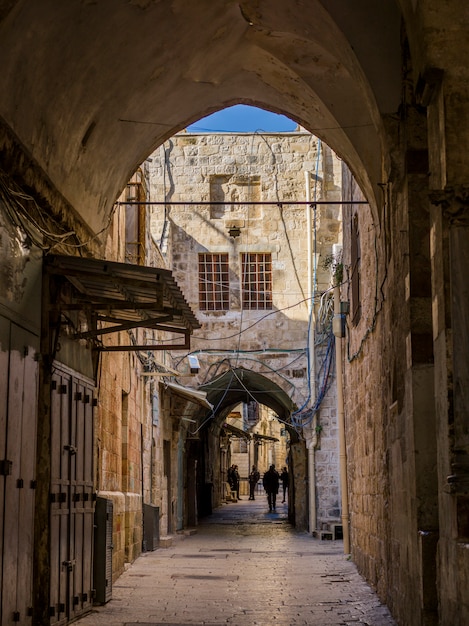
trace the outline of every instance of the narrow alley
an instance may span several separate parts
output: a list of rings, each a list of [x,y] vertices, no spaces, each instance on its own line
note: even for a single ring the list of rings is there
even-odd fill
[[[0,0],[0,409],[0,626],[325,625],[469,626],[469,0]],[[274,465],[282,474],[289,501],[270,513],[263,492],[253,501],[247,497]],[[258,114],[276,119],[246,124],[245,115]]]
[[[260,495],[254,502],[245,499],[219,508],[199,526],[194,534],[189,531],[177,537],[169,547],[146,553],[137,559],[114,585],[111,599],[105,606],[95,607],[91,613],[77,622],[79,626],[107,626],[212,625],[230,624],[234,626],[313,624],[317,626],[343,626],[351,624],[365,624],[369,626],[391,626],[395,624],[388,610],[359,575],[353,562],[344,555],[342,541],[320,540],[293,530],[287,519],[287,505],[279,503],[275,513],[268,512],[264,495]]]

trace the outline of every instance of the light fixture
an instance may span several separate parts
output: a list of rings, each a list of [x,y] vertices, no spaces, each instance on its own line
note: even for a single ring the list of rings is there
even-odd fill
[[[198,374],[198,373],[200,369],[200,364],[198,359],[196,355],[188,355],[187,357],[189,362],[190,368],[190,373],[193,374]]]
[[[230,236],[230,237],[235,238],[239,237],[241,233],[241,232],[240,228],[236,225],[232,225],[234,226],[229,227],[228,232]]]

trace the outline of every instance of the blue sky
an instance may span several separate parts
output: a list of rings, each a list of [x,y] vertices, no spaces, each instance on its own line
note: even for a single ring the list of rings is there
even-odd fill
[[[244,105],[236,105],[222,110],[202,119],[187,127],[188,132],[253,132],[257,131],[276,132],[284,132],[296,130],[297,125],[295,122],[284,116],[266,111],[255,107]]]

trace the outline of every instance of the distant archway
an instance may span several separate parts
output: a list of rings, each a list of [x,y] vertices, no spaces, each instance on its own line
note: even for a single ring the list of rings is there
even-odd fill
[[[272,409],[292,432],[293,436],[298,437],[295,430],[290,427],[290,417],[295,407],[289,395],[277,384],[265,376],[254,371],[239,367],[227,371],[201,387],[200,389],[207,393],[207,399],[215,408],[215,421],[221,423],[232,407],[240,403],[248,403],[253,400]]]
[[[224,489],[220,459],[220,435],[227,416],[233,408],[241,403],[257,402],[270,408],[278,417],[289,433],[289,460],[291,480],[289,502],[289,519],[298,529],[307,529],[307,490],[296,490],[294,485],[305,484],[307,464],[305,443],[291,424],[291,414],[296,409],[289,396],[282,388],[267,377],[254,371],[239,367],[228,370],[199,389],[207,394],[207,400],[214,406],[211,415],[206,413],[205,418],[199,413],[200,426],[197,433],[200,442],[198,446],[189,445],[188,465],[194,467],[193,456],[197,454],[199,511],[202,516],[211,512],[212,506],[219,506],[222,500]]]

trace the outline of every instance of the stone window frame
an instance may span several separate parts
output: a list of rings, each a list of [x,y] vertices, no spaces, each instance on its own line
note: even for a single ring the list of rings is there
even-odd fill
[[[208,312],[213,311],[228,311],[230,306],[229,254],[225,252],[220,253],[202,252],[198,254],[199,295],[199,310]]]
[[[241,254],[241,268],[242,306],[243,310],[272,310],[273,306],[272,299],[272,254],[269,252],[246,252]]]

